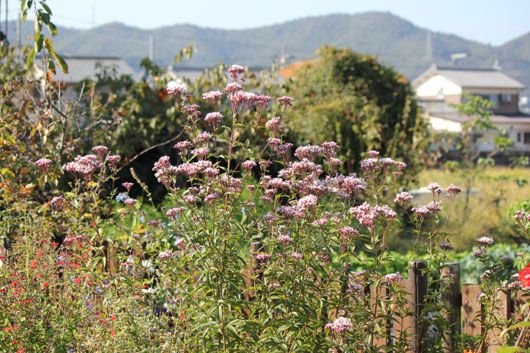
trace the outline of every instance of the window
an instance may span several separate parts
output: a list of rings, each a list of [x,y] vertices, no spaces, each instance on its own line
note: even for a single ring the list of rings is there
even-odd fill
[[[524,135],[524,144],[529,144],[530,146],[530,132],[525,132]]]
[[[521,142],[521,133],[519,132],[517,132],[517,141],[518,143]]]
[[[512,95],[510,94],[500,94],[499,96],[501,104],[502,103],[511,103],[512,101]]]

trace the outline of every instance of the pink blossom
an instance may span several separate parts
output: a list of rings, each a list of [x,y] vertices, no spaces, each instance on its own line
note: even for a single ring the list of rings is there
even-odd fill
[[[186,94],[187,92],[187,87],[185,84],[174,81],[170,81],[172,82],[169,82],[166,89],[166,93],[172,96],[180,99],[182,95]]]
[[[403,280],[403,276],[399,273],[392,273],[384,276],[384,279],[386,283],[391,284],[396,283],[402,280]]]
[[[341,234],[343,236],[348,237],[359,236],[359,232],[353,228],[349,226],[345,226],[339,229],[339,234]]]
[[[99,146],[95,146],[92,148],[92,152],[93,152],[97,155],[101,157],[106,155],[107,154],[109,150],[108,147],[101,145],[97,145]]]
[[[242,168],[248,171],[249,171],[256,167],[257,166],[256,162],[255,162],[251,160],[247,160],[243,162],[241,166],[242,166]]]
[[[317,205],[318,199],[316,196],[312,195],[308,195],[304,197],[303,197],[298,200],[297,207],[304,211],[313,208]]]
[[[190,141],[178,141],[173,147],[180,150],[180,151],[184,151],[189,149],[194,146],[193,145]]]
[[[176,245],[179,249],[184,250],[186,249],[186,245],[183,238],[180,238],[175,241],[175,247]]]
[[[196,137],[195,142],[195,143],[199,145],[207,142],[211,140],[212,136],[210,133],[206,132],[202,132]]]
[[[374,171],[378,166],[379,164],[379,160],[376,158],[369,158],[361,161],[360,166],[362,170],[366,172],[370,171]]]
[[[274,133],[279,133],[282,131],[282,127],[281,118],[279,117],[274,117],[272,118],[266,122],[265,127],[269,130]]]
[[[170,250],[165,250],[167,251],[160,252],[157,257],[161,260],[167,260],[172,258],[173,256],[174,258],[174,253]]]
[[[348,318],[342,317],[338,317],[337,319],[332,322],[325,325],[325,328],[336,334],[342,335],[343,334],[347,331],[351,330],[353,326],[351,320]]]
[[[294,154],[295,156],[296,157],[300,160],[309,159],[307,160],[313,161],[317,158],[321,156],[322,152],[322,147],[313,145],[308,145],[306,146],[301,146],[297,148]]]
[[[394,202],[402,206],[406,206],[407,205],[413,200],[413,196],[410,193],[406,192],[401,192],[397,194],[394,200]]]
[[[332,141],[326,141],[328,142],[323,142],[321,145],[325,157],[329,159],[336,156],[336,153],[339,148],[339,146],[336,142]]]
[[[136,205],[137,201],[137,200],[132,198],[128,198],[124,200],[124,204],[127,206],[132,207]]]
[[[291,254],[291,258],[293,258],[293,259],[298,261],[299,260],[303,258],[303,255],[301,253],[297,252],[292,252]]]
[[[371,150],[367,152],[368,157],[371,158],[377,158],[379,156],[380,152],[375,150]]]
[[[129,182],[125,182],[123,184],[122,182],[122,186],[127,190],[128,193],[134,185],[133,183]]]
[[[210,178],[213,178],[219,175],[220,171],[218,168],[217,168],[210,167],[203,170],[203,173]]]
[[[232,66],[228,68],[228,72],[232,80],[233,81],[237,81],[240,75],[241,75],[246,72],[246,68],[242,67],[244,66],[236,65],[232,65]]]
[[[205,202],[211,202],[219,198],[220,196],[219,194],[215,193],[211,193],[207,195],[206,195],[204,199]]]
[[[282,107],[291,107],[294,100],[294,99],[288,96],[283,96],[277,99],[277,100]]]
[[[221,113],[217,112],[213,112],[209,113],[205,116],[204,121],[209,125],[213,127],[215,127],[219,125],[223,118],[223,116]]]
[[[200,107],[198,104],[187,104],[182,107],[182,110],[187,113],[188,117],[192,117],[192,118],[196,119],[201,116]]]
[[[41,158],[36,161],[35,160],[35,165],[38,167],[41,172],[47,172],[52,163],[52,161],[46,158]]]
[[[191,151],[192,154],[195,155],[200,158],[204,158],[208,155],[209,151],[209,149],[207,148],[196,148]]]
[[[216,91],[210,91],[202,94],[202,98],[207,101],[211,103],[217,103],[221,100],[222,94],[219,90],[214,90]]]
[[[439,184],[437,183],[430,183],[426,188],[434,194],[435,193],[441,193],[442,190]]]
[[[100,169],[101,165],[98,159],[95,155],[87,155],[85,156],[77,156],[74,161],[66,164],[63,168],[67,173],[74,174],[79,177],[86,179],[89,179],[94,173]]]
[[[256,98],[256,104],[258,108],[263,110],[266,109],[267,105],[272,101],[272,97],[265,95],[258,95]]]
[[[487,246],[493,245],[494,241],[493,238],[484,236],[477,239],[477,242],[481,245],[489,245]]]
[[[173,218],[175,218],[181,213],[185,210],[184,207],[175,207],[177,208],[172,208],[167,211],[166,214],[167,217],[175,219]]]
[[[288,235],[279,235],[277,239],[280,244],[285,245],[293,243],[293,239]]]
[[[109,166],[110,167],[112,168],[117,166],[117,165],[121,160],[121,156],[117,155],[109,155],[106,160]]]
[[[228,97],[231,103],[233,111],[236,111],[240,109],[251,109],[254,105],[258,96],[254,93],[241,91],[236,91]]]
[[[195,195],[191,195],[189,194],[184,196],[183,195],[183,200],[188,203],[194,203],[198,201],[198,199]]]
[[[272,256],[271,254],[265,253],[259,253],[254,256],[256,260],[257,260],[262,264],[269,260]]]
[[[63,208],[65,203],[63,196],[56,196],[51,199],[49,203],[52,209],[57,210],[59,210]]]
[[[462,190],[461,188],[452,184],[450,184],[447,188],[447,192],[452,196],[454,196],[460,193]]]
[[[227,84],[225,88],[223,89],[229,94],[234,94],[234,93],[242,90],[242,86],[238,83],[234,82],[230,82],[232,83]]]

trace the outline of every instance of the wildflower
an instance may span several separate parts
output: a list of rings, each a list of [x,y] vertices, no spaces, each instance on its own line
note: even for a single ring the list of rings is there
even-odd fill
[[[332,141],[322,142],[321,146],[324,156],[329,159],[333,157],[335,157],[337,151],[339,147],[339,146],[336,142]]]
[[[222,94],[220,91],[216,90],[214,91],[210,91],[202,94],[202,98],[207,101],[211,103],[217,103],[221,100]]]
[[[219,194],[215,193],[211,193],[207,195],[206,195],[204,199],[205,202],[211,202],[219,198],[220,196]]]
[[[59,210],[63,208],[64,206],[65,201],[63,197],[64,196],[56,196],[51,199],[49,203],[53,210]]]
[[[359,234],[359,232],[353,228],[349,226],[346,226],[341,228],[337,231],[343,236],[348,237],[358,236]]]
[[[281,118],[279,117],[274,117],[272,118],[266,122],[265,127],[269,130],[274,133],[280,133],[282,130]]]
[[[489,246],[493,244],[494,242],[494,240],[490,237],[483,236],[478,239],[477,238],[477,242],[481,245],[485,246]]]
[[[256,103],[257,107],[263,110],[266,109],[267,105],[272,101],[272,97],[264,95],[258,95],[256,98]]]
[[[474,257],[479,258],[483,257],[486,253],[484,249],[477,249],[474,253]]]
[[[351,320],[348,318],[342,317],[338,318],[332,322],[325,325],[325,328],[336,334],[342,335],[343,334],[347,331],[351,330],[353,326]]]
[[[173,218],[175,218],[186,209],[182,208],[184,207],[178,207],[176,208],[172,208],[167,211],[166,214],[167,217],[175,219]]]
[[[391,284],[396,283],[404,279],[400,273],[392,273],[384,276],[384,279],[387,284]]]
[[[452,184],[451,184],[447,187],[447,191],[450,196],[454,196],[461,192],[462,190],[461,188]]]
[[[297,207],[304,211],[308,209],[313,208],[317,205],[318,198],[316,196],[312,195],[308,195],[308,196],[303,197],[298,200]]]
[[[173,257],[174,255],[172,251],[170,250],[165,250],[167,251],[160,252],[157,257],[161,260],[167,260]]]
[[[186,249],[186,245],[183,238],[179,238],[174,242],[175,246],[182,250],[185,250]]]
[[[370,158],[374,158],[374,159],[378,157],[380,153],[380,152],[375,150],[371,150],[367,152],[368,157]]]
[[[288,96],[283,96],[277,99],[277,100],[282,107],[291,107],[294,100],[294,99]]]
[[[228,97],[231,103],[232,107],[234,111],[241,109],[251,109],[252,107],[255,103],[257,98],[256,94],[250,92],[236,91]]]
[[[125,193],[120,193],[116,195],[115,198],[116,201],[121,202],[126,201],[124,200],[128,199],[128,195]]]
[[[312,224],[316,226],[321,226],[319,227],[323,226],[329,222],[329,219],[324,217],[322,218],[320,218],[314,221]]]
[[[251,160],[247,160],[241,164],[242,168],[248,171],[249,171],[256,167],[257,166],[256,162],[255,162]]]
[[[292,243],[293,243],[293,239],[288,235],[279,235],[277,239],[280,244],[285,245]]]
[[[195,155],[200,158],[204,158],[208,155],[209,151],[209,149],[207,148],[196,148],[191,151],[192,154]]]
[[[187,86],[183,83],[175,81],[171,81],[167,83],[166,93],[168,94],[179,99],[181,98],[181,96],[187,93]]]
[[[93,152],[97,155],[101,157],[105,156],[108,152],[109,151],[108,147],[101,145],[97,145],[99,146],[95,146],[92,148],[92,152]]]
[[[427,185],[426,189],[430,191],[434,194],[437,193],[441,193],[442,190],[439,184],[437,183],[431,183]]]
[[[200,144],[208,142],[212,137],[213,136],[209,133],[207,132],[202,132],[196,137],[195,142],[196,144]]]
[[[63,168],[67,173],[74,174],[79,177],[86,179],[89,179],[94,173],[100,169],[101,165],[98,159],[95,155],[88,155],[84,156],[77,156],[72,163],[70,162],[64,165]]]
[[[223,116],[221,113],[217,112],[213,112],[209,113],[205,116],[204,121],[209,125],[213,127],[215,127],[219,125],[223,118]]]
[[[194,203],[198,201],[198,198],[196,196],[192,195],[185,195],[184,197],[183,195],[183,200],[188,203]]]
[[[530,287],[530,264],[527,265],[527,266],[520,271],[519,270],[518,277],[518,278],[522,288],[525,289],[529,289]]]
[[[453,250],[453,247],[451,243],[447,242],[441,242],[439,245],[440,249],[443,250]]]
[[[303,160],[306,159],[312,161],[313,161],[317,158],[322,154],[322,147],[318,146],[310,145],[306,145],[308,146],[301,146],[297,148],[294,154],[299,160]]]
[[[234,82],[227,84],[225,88],[224,87],[225,92],[226,92],[231,95],[237,92],[242,90],[242,86],[238,83]]]
[[[35,165],[38,167],[41,172],[47,172],[52,163],[52,161],[46,158],[41,158],[36,161],[35,160]]]
[[[293,258],[293,259],[298,261],[299,260],[303,258],[303,255],[301,253],[297,252],[292,252],[291,254],[291,258]]]
[[[232,65],[232,66],[228,68],[228,72],[232,80],[233,81],[237,81],[240,75],[241,75],[246,72],[246,68],[242,67],[244,66],[236,65]]]
[[[272,162],[267,160],[263,160],[259,161],[260,170],[265,171],[271,166]]]
[[[137,201],[137,200],[132,198],[128,198],[123,201],[126,206],[133,207],[136,205]]]
[[[267,261],[272,257],[272,255],[267,253],[259,253],[254,256],[257,261],[261,264],[263,264]]]
[[[397,194],[394,200],[394,202],[402,206],[406,206],[407,205],[412,201],[413,197],[410,193],[406,192],[401,192]]]
[[[378,167],[378,162],[380,161],[376,158],[369,158],[361,161],[360,166],[362,170],[366,172],[373,171]]]
[[[189,149],[194,146],[193,145],[190,141],[179,141],[172,147],[181,151],[184,151]]]
[[[122,185],[127,191],[128,193],[130,190],[134,185],[133,183],[129,182],[126,182],[122,183]]]
[[[121,160],[121,156],[117,155],[111,155],[106,158],[110,168],[117,166],[117,165],[120,161]]]

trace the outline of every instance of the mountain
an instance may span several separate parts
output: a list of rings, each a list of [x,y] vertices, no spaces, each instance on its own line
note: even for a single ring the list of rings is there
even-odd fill
[[[156,62],[166,66],[181,48],[193,44],[198,48],[198,52],[184,65],[199,67],[212,66],[220,62],[241,64],[252,67],[266,67],[281,57],[286,57],[289,62],[311,58],[318,47],[327,44],[351,48],[358,52],[377,55],[382,61],[393,66],[412,80],[433,63],[448,64],[452,53],[466,53],[468,56],[461,65],[491,67],[497,61],[503,70],[530,87],[530,32],[501,46],[492,46],[445,33],[435,32],[417,26],[406,20],[387,12],[369,12],[353,15],[340,14],[305,18],[264,27],[240,30],[230,30],[207,28],[184,24],[146,30],[118,23],[111,23],[87,30],[60,27],[58,36],[55,40],[56,49],[63,54],[74,55],[101,55],[122,57],[136,68],[141,59],[148,55],[150,35],[155,38]],[[32,24],[28,23],[22,32],[30,34]],[[11,39],[15,31],[13,22],[9,32]]]

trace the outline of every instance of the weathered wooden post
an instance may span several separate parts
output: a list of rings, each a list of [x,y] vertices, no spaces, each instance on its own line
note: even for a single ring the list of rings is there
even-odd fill
[[[483,314],[479,296],[481,293],[481,289],[480,285],[470,284],[464,284],[462,288],[463,325],[463,332],[468,335],[473,336],[480,336],[483,332]],[[484,345],[479,353],[485,353],[485,349]]]
[[[427,331],[427,327],[424,318],[424,308],[427,291],[428,283],[426,271],[427,265],[426,261],[420,261],[416,260],[409,263],[409,280],[413,303],[412,303],[414,310],[414,322],[412,340],[413,353],[423,353],[424,340]]]
[[[460,281],[460,263],[450,263],[442,269],[442,277],[448,281],[445,296],[445,300],[448,307],[448,310],[446,318],[448,323],[448,331],[444,337],[444,351],[451,353],[457,353],[457,338],[461,331],[461,318],[462,296]]]

